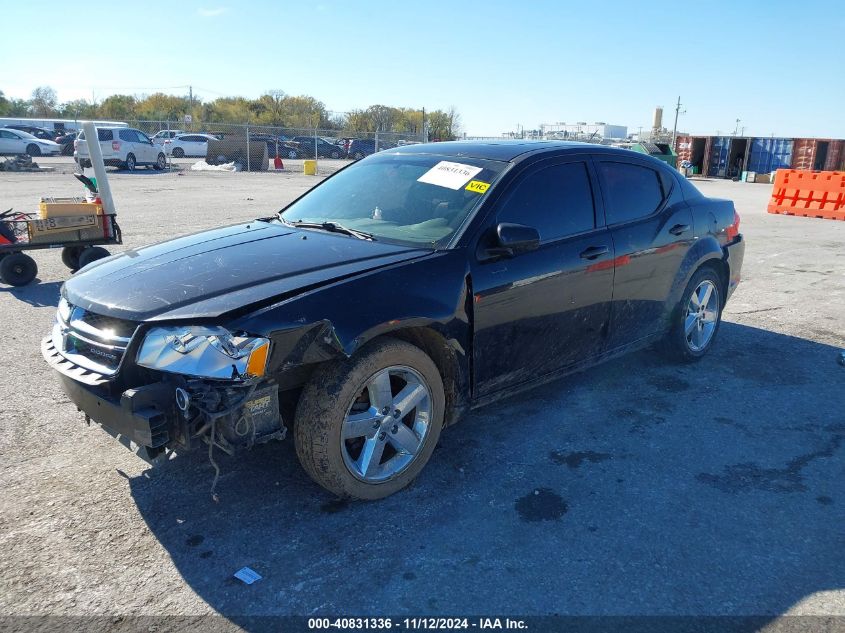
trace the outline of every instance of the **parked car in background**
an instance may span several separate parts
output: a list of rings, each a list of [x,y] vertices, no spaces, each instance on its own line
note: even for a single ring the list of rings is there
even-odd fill
[[[347,156],[356,160],[366,157],[376,152],[376,139],[353,139],[349,145],[347,152]],[[385,140],[378,139],[378,151],[394,148],[395,144]]]
[[[137,166],[143,165],[159,170],[166,168],[166,156],[162,147],[155,145],[149,137],[139,130],[127,127],[97,127],[97,131],[105,165],[134,171]],[[86,168],[91,166],[89,151],[83,130],[75,142],[74,158],[79,165]]]
[[[745,246],[733,202],[708,198],[664,162],[623,149],[577,143],[501,141],[413,145],[377,154],[336,173],[288,205],[280,214],[175,239],[92,263],[63,284],[55,323],[42,342],[42,355],[55,371],[74,406],[149,459],[167,460],[168,452],[221,447],[228,454],[292,434],[298,460],[313,480],[340,498],[379,499],[410,485],[432,455],[443,427],[457,422],[464,412],[655,343],[669,359],[693,363],[707,354],[717,336],[723,308],[739,282]],[[596,411],[584,424],[613,423],[614,412]],[[515,425],[544,422],[528,412]],[[730,348],[713,362],[731,366]]]
[[[275,136],[270,134],[250,133],[250,142],[264,142],[267,144],[269,157],[275,157],[278,149],[279,156],[283,158],[296,159],[303,157],[303,151],[300,144],[283,135]]]
[[[192,157],[206,157],[209,140],[218,140],[214,136],[206,134],[200,134],[189,133],[179,135],[165,142],[165,150],[174,157],[179,158],[187,156]]]
[[[11,124],[4,127],[25,132],[41,140],[45,140],[54,141],[60,133],[54,130],[50,130],[45,128],[28,125]]]
[[[182,130],[161,130],[155,134],[151,137],[154,144],[159,145],[164,145],[165,141],[170,140],[179,135],[188,133]]]
[[[77,138],[79,133],[78,131],[74,131],[58,136],[54,141],[61,146],[60,154],[64,156],[72,156],[74,151],[74,142]]]
[[[0,154],[8,155],[27,154],[33,157],[42,156],[52,156],[59,155],[61,151],[61,146],[52,140],[40,139],[24,131],[19,130],[12,128],[6,127],[0,129]]]
[[[316,151],[317,157],[326,158],[340,158],[346,155],[338,145],[331,143],[320,137],[316,137]],[[303,157],[314,158],[315,154],[315,137],[305,136],[294,136],[292,140],[298,143]]]

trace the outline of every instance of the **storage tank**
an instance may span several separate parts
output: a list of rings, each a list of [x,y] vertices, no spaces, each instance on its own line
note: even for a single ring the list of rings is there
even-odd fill
[[[653,120],[653,129],[658,130],[662,128],[663,107],[659,106],[655,108]]]

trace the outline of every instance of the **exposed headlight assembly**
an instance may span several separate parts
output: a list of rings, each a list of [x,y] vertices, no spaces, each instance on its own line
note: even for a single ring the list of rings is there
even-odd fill
[[[264,375],[269,351],[269,340],[263,337],[237,336],[222,327],[183,326],[153,328],[146,335],[137,356],[137,364],[152,369],[210,379],[229,380],[241,380]]]

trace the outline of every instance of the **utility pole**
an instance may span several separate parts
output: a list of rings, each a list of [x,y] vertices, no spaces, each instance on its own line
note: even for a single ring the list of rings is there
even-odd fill
[[[737,118],[736,120],[736,124],[733,136],[737,136],[739,129],[739,124],[741,121],[741,119]]]
[[[681,105],[681,100],[679,95],[677,102],[675,113],[674,123],[672,137],[672,142],[671,147],[674,152],[676,143],[677,127],[678,119],[680,111]]]
[[[192,111],[193,105],[193,101],[192,86],[189,86],[189,96],[190,108]]]

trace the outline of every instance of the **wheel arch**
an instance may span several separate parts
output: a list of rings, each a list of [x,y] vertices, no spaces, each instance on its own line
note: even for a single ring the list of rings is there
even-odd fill
[[[671,323],[685,289],[694,275],[703,267],[712,267],[716,272],[722,285],[721,292],[722,306],[725,305],[728,290],[729,276],[729,268],[722,247],[714,237],[708,236],[695,242],[689,250],[678,271],[666,302],[664,313],[666,328],[670,327]]]

